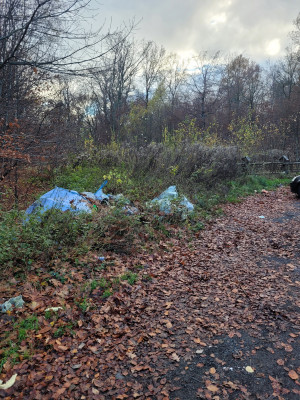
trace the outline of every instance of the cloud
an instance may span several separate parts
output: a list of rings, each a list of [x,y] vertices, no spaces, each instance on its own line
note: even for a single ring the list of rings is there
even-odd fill
[[[102,0],[101,14],[109,19],[111,17],[115,26],[134,17],[137,21],[141,20],[135,32],[137,38],[151,40],[163,45],[168,51],[180,52],[185,54],[198,52],[206,50],[214,52],[219,50],[223,53],[242,53],[258,61],[271,57],[277,57],[282,55],[289,41],[288,34],[293,28],[293,21],[298,15],[300,8],[298,0],[289,0],[288,7],[286,0],[252,0],[248,2],[241,0],[153,0],[149,1],[133,0]]]

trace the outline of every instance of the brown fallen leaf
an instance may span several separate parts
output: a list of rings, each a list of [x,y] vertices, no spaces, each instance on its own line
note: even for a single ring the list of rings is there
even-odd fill
[[[172,352],[171,358],[175,361],[179,362],[180,360],[179,356],[174,352],[173,354]]]
[[[296,380],[300,377],[299,376],[296,372],[297,371],[291,370],[290,370],[288,374],[291,379]]]
[[[67,346],[62,345],[58,345],[57,348],[59,350],[63,352],[69,350],[69,347]]]
[[[231,381],[224,381],[223,384],[224,386],[229,387],[235,390],[239,389],[238,388],[238,386]]]
[[[280,359],[279,359],[276,361],[278,365],[283,366],[284,364],[284,360]]]
[[[166,322],[166,326],[168,329],[172,328],[173,325],[172,324],[169,320]]]
[[[197,338],[195,338],[192,340],[196,343],[201,345],[202,346],[206,346],[206,343],[202,342],[201,339]]]
[[[215,385],[211,384],[207,386],[207,389],[212,392],[216,392],[220,389]]]

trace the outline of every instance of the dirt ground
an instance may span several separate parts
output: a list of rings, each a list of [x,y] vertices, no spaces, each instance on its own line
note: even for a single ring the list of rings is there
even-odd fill
[[[122,256],[114,259],[114,269],[131,270],[140,265],[139,279],[135,286],[122,282],[118,292],[104,300],[98,290],[92,291],[89,301],[93,305],[84,312],[75,307],[75,292],[76,282],[89,279],[92,266],[86,272],[79,266],[70,266],[68,281],[61,283],[54,279],[49,287],[37,290],[33,280],[46,280],[46,268],[41,270],[38,278],[29,275],[26,283],[9,279],[9,291],[5,296],[23,293],[28,306],[23,313],[31,313],[33,301],[40,325],[39,330],[31,338],[36,354],[16,365],[7,364],[0,377],[4,382],[17,373],[16,383],[9,389],[0,391],[0,398],[13,399],[178,399],[182,400],[205,399],[224,400],[228,399],[295,400],[300,398],[300,320],[299,315],[300,257],[300,201],[286,188],[280,188],[276,191],[260,193],[237,204],[223,205],[224,215],[210,223],[191,241],[176,236],[161,244],[162,251],[156,254],[140,254],[133,256]],[[73,320],[73,335],[52,336],[55,324]],[[59,318],[53,322],[44,319],[45,307],[63,305]],[[13,316],[1,315],[0,322],[7,330]]]

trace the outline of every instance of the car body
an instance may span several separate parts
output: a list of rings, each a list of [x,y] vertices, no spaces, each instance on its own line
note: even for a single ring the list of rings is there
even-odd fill
[[[294,193],[296,193],[300,198],[300,175],[296,176],[295,176],[292,180],[290,184],[291,192]]]

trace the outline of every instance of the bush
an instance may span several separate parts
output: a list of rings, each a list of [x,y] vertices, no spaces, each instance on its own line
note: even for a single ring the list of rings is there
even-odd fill
[[[0,271],[15,265],[24,266],[30,266],[34,260],[40,260],[47,261],[56,255],[60,254],[71,249],[75,252],[79,253],[85,251],[84,242],[90,227],[91,215],[73,215],[70,219],[70,213],[56,210],[52,210],[40,216],[33,216],[24,224],[23,222],[24,214],[13,211],[1,213],[0,222]]]
[[[95,190],[106,176],[110,177],[106,189],[110,194],[123,191],[134,200],[149,200],[171,185],[175,184],[186,193],[192,195],[200,190],[214,187],[220,182],[236,178],[240,173],[238,163],[240,156],[236,147],[217,146],[213,147],[207,146],[200,142],[192,142],[182,141],[175,146],[164,143],[152,143],[144,147],[137,148],[126,144],[102,147],[93,155],[85,158],[82,165],[75,168],[71,173],[67,171],[67,177],[61,176],[57,181],[65,187],[77,190],[83,186],[76,181],[80,175],[86,185],[85,190]],[[87,183],[86,176],[90,177]]]

